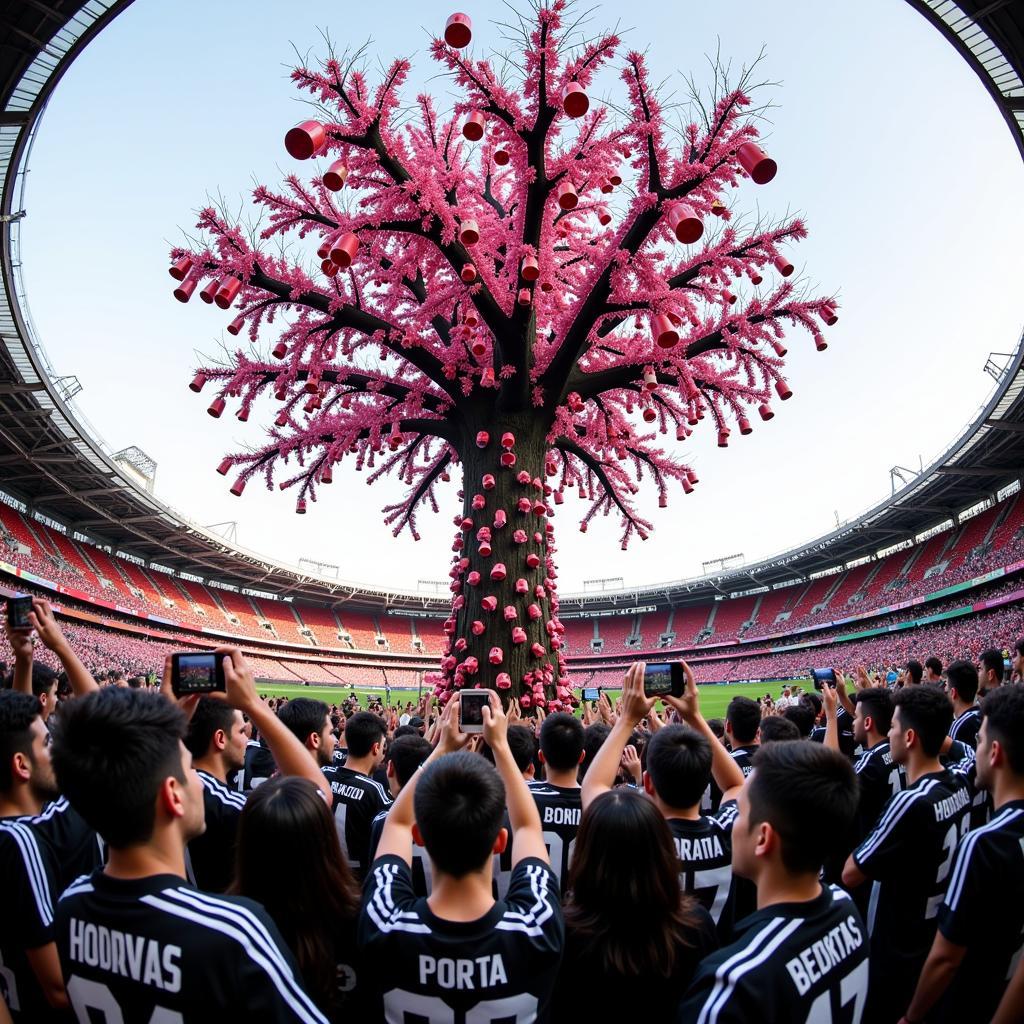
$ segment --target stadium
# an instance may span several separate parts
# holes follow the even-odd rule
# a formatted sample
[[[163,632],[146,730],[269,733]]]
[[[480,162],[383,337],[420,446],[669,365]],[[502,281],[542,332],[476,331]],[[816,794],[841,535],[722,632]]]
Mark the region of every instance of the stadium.
[[[35,122],[68,64],[125,5],[98,3],[65,15],[25,12],[24,44],[8,52],[3,71],[3,302],[2,318],[0,564],[3,586],[49,595],[101,668],[107,662],[141,674],[157,670],[164,651],[238,642],[266,682],[413,688],[439,659],[449,601],[412,590],[403,593],[290,570],[180,518],[146,490],[154,468],[141,450],[106,453],[77,418],[62,381],[49,366],[41,338],[34,337],[19,273],[20,198]],[[567,649],[575,685],[611,685],[638,656],[686,657],[702,682],[799,678],[811,664],[895,664],[914,653],[923,634],[941,657],[992,633],[1006,646],[1024,631],[1024,503],[1019,494],[1024,458],[1024,339],[992,339],[993,350],[1009,350],[985,406],[940,456],[891,496],[842,528],[765,561],[701,578],[620,592],[596,591],[562,596]],[[975,23],[969,6],[916,4],[980,76],[1024,153],[1012,3]],[[48,42],[34,54],[28,39]]]
[[[955,902],[977,882],[970,856],[1024,821],[1024,762],[1010,728],[1024,663],[1024,334],[983,338],[990,355],[976,380],[954,383],[981,401],[966,424],[929,405],[943,426],[944,450],[914,469],[893,465],[887,495],[829,530],[767,557],[715,557],[697,573],[627,585],[613,569],[559,588],[553,519],[565,496],[585,502],[580,532],[609,515],[622,521],[622,550],[654,529],[642,511],[700,483],[695,469],[659,446],[705,430],[722,450],[790,398],[782,338],[805,332],[822,352],[840,301],[796,288],[784,246],[807,236],[801,219],[740,225],[716,196],[770,182],[777,167],[742,121],[745,93],[715,94],[706,137],[688,125],[689,158],[670,165],[641,54],[629,53],[624,74],[636,133],[584,142],[545,177],[550,123],[587,118],[590,66],[614,46],[588,38],[543,131],[548,34],[558,29],[563,0],[529,3],[523,97],[460,54],[473,37],[469,15],[453,13],[430,53],[474,99],[457,105],[441,145],[429,98],[419,97],[425,131],[391,132],[392,92],[409,72],[397,59],[371,100],[357,50],[291,73],[319,112],[284,136],[291,162],[336,154],[307,189],[290,166],[282,194],[256,186],[269,225],[250,236],[211,199],[194,234],[169,247],[173,298],[233,310],[226,331],[255,345],[200,364],[193,379],[146,385],[211,395],[210,418],[230,410],[242,424],[272,393],[280,414],[258,443],[225,455],[216,470],[238,500],[251,480],[304,516],[326,484],[393,475],[410,493],[384,509],[386,527],[420,540],[416,511],[455,512],[433,488],[461,479],[454,539],[439,546],[444,581],[346,581],[334,550],[298,562],[241,545],[231,522],[203,526],[157,494],[158,463],[137,444],[115,450],[85,416],[79,379],[61,373],[34,321],[27,279],[34,142],[62,77],[137,0],[9,0],[0,58],[0,598],[44,598],[85,677],[39,633],[27,656],[61,676],[55,722],[10,617],[0,674],[37,697],[56,752],[46,810],[31,782],[37,759],[0,743],[0,871],[26,861],[31,894],[58,972],[45,1017],[17,1010],[26,963],[0,971],[0,1021],[93,1019],[198,1020],[228,991],[172,964],[196,926],[242,945],[252,1014],[281,1001],[280,1020],[563,1020],[571,1010],[616,1016],[635,1006],[636,989],[612,982],[607,1006],[556,981],[562,921],[588,940],[564,953],[573,970],[652,982],[651,1018],[713,1023],[741,989],[767,1020],[970,1020],[970,985],[985,993],[987,1020],[1024,1020],[1024,970],[1012,913],[985,975]],[[1024,160],[1024,9],[1015,0],[885,0],[911,12],[976,75]],[[70,959],[129,978],[129,968],[75,931],[100,902],[104,861],[123,881],[170,875],[196,886],[133,894],[164,915],[137,932],[162,950],[144,984],[183,997],[184,1017],[132,989],[69,987],[59,901],[71,917]],[[668,890],[639,892],[637,919],[675,901],[677,852],[682,904],[664,927],[688,936],[633,953],[610,939],[585,891],[628,900],[594,861],[626,863],[636,853],[599,813],[631,818],[652,878],[659,844],[669,850]],[[360,918],[358,943],[390,965],[415,948],[421,980],[366,987],[377,968],[355,957],[355,929],[328,952],[308,944],[246,859],[258,845],[291,862],[337,921]],[[138,700],[138,737],[198,770],[198,799],[175,766],[134,835],[82,782],[94,774],[129,791],[152,767],[118,729],[115,701]],[[235,711],[173,687],[184,719],[167,712],[171,654],[232,648],[218,672]],[[763,916],[749,948],[738,924],[768,913],[770,887],[815,903],[803,919]],[[943,940],[969,965],[946,996],[925,992]],[[686,663],[659,709],[635,672],[638,663]],[[444,962],[430,936],[455,921],[465,937],[484,920],[467,957]],[[627,159],[648,176],[621,229],[612,223]],[[272,248],[289,231],[322,242],[311,270]],[[503,784],[462,763],[445,782],[436,764],[464,749],[485,754]],[[927,934],[908,955],[891,937],[898,922],[922,918]],[[270,793],[289,795],[305,826],[274,824]],[[93,713],[117,757],[75,738]],[[520,209],[507,177],[541,162]],[[489,692],[473,738],[464,709],[474,687]],[[493,824],[478,865],[455,846]],[[448,150],[482,140],[482,172]],[[1024,881],[1016,846],[992,874]],[[999,695],[977,704],[994,650]],[[818,788],[796,784],[788,810],[777,796],[799,768]],[[379,197],[370,213],[342,202],[359,187]],[[674,244],[700,240],[708,222],[708,253],[679,257]],[[563,766],[547,718],[576,742]],[[762,984],[760,943],[775,954],[777,979]],[[525,731],[530,754],[519,760],[502,728]],[[189,801],[205,803],[208,841],[190,817]],[[888,874],[880,851],[922,869]],[[994,1004],[1013,975],[1022,1004]],[[385,551],[386,539],[350,536],[344,542]],[[502,233],[515,216],[525,225],[523,245]],[[699,903],[709,926],[698,942],[691,914]],[[461,211],[431,220],[430,203],[458,205]],[[668,762],[689,787],[658,782]],[[502,987],[514,970],[528,979],[518,993]],[[486,1005],[455,989],[498,991]],[[958,737],[952,711],[978,721]],[[542,112],[524,129],[519,100]],[[13,733],[0,698],[0,742]],[[798,487],[815,486],[812,457]],[[778,743],[758,731],[774,718]]]

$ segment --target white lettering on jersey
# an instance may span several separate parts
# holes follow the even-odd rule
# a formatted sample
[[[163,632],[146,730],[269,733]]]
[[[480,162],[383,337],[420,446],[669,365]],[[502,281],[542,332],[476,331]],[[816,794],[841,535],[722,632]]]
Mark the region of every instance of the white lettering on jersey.
[[[443,988],[449,989],[470,990],[488,988],[507,983],[507,974],[500,954],[492,954],[471,959],[465,958],[437,958],[427,955],[419,955],[419,983],[425,985],[431,981]]]
[[[946,820],[967,807],[970,801],[970,795],[968,789],[964,788],[934,804],[935,821],[941,821]]]
[[[724,850],[717,835],[713,835],[693,838],[674,837],[678,858],[685,863],[696,859],[703,860],[724,856]]]
[[[162,946],[156,941],[74,918],[70,922],[70,955],[71,959],[171,993],[179,993],[181,986],[181,973],[179,962],[182,952],[181,947],[176,945]]]
[[[543,824],[565,824],[579,826],[581,815],[581,808],[575,808],[556,806],[545,806],[543,814]]]
[[[813,984],[840,964],[862,945],[863,937],[855,916],[850,915],[846,920],[830,930],[827,934],[813,943],[787,962],[786,967],[800,995],[804,995]]]
[[[331,782],[331,789],[333,794],[345,797],[350,799],[361,800],[365,794],[364,790],[358,787],[343,784],[335,782]]]

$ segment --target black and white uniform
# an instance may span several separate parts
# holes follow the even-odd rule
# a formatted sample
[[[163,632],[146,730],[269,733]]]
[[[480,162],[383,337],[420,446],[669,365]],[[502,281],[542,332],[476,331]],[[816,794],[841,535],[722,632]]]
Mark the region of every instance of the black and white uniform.
[[[958,845],[945,898],[938,912],[938,930],[950,943],[967,948],[963,959],[944,996],[927,1019],[952,1024],[972,1020],[988,1020],[993,1016],[1005,988],[1024,951],[1024,799],[1005,803],[987,824],[967,834]]]
[[[269,916],[255,901],[201,893],[171,874],[135,880],[114,879],[99,870],[82,878],[65,891],[55,910],[56,939],[69,999],[79,1021],[179,1022],[183,1024],[206,1022],[219,1014],[231,1019],[308,1024],[326,1024],[326,1020],[300,985],[291,955]]]
[[[753,770],[752,758],[756,753],[758,748],[758,744],[748,744],[750,745],[739,746],[735,748],[730,752],[733,759],[742,770],[744,777],[748,776]]]
[[[949,730],[949,737],[953,740],[961,742],[975,749],[977,748],[978,737],[981,721],[981,711],[979,705],[972,705],[955,718]]]
[[[374,779],[346,767],[332,764],[321,769],[331,787],[333,798],[332,808],[341,845],[357,878],[363,880],[369,863],[370,829],[373,820],[381,811],[391,807],[392,801],[387,789]]]
[[[708,912],[716,928],[722,923],[733,887],[733,878],[731,862],[731,829],[737,813],[736,803],[730,800],[715,817],[703,815],[695,819],[669,818],[667,822],[675,844],[680,867],[680,883],[683,890],[693,895]],[[725,917],[730,925],[732,919]]]
[[[777,1022],[860,1021],[868,986],[868,937],[862,919],[848,895],[837,886],[823,887],[819,897],[806,902],[776,904],[755,912],[740,923],[738,940],[705,958],[685,998],[678,1017],[679,1024],[748,1024],[753,1021]]]
[[[429,857],[424,847],[417,845],[414,840],[412,847],[412,873],[413,887],[416,895],[424,897],[429,896],[432,890],[432,875]],[[380,812],[371,823],[368,862],[371,866],[377,856],[377,851],[390,808]]]
[[[196,770],[202,783],[206,825],[205,832],[188,843],[188,852],[194,884],[200,889],[211,892],[225,892],[230,885],[234,874],[235,848],[239,818],[246,803],[246,795],[233,790],[205,770]]]
[[[102,863],[102,845],[95,833],[70,806],[65,798],[61,798],[46,806],[39,815],[0,819],[0,873],[4,894],[0,911],[0,999],[5,1000],[15,1022],[46,1022],[65,1019],[63,1015],[51,1009],[30,965],[26,951],[47,945],[54,940],[53,922],[55,905],[60,892],[81,873],[93,870]]]
[[[249,791],[264,783],[276,773],[277,769],[276,761],[262,737],[259,741],[252,740],[248,741],[245,757],[244,780],[244,790]]]
[[[358,936],[369,971],[377,973],[370,990],[378,992],[378,1005],[368,1019],[394,1024],[525,1024],[549,1021],[549,1005],[563,948],[564,932],[557,878],[544,861],[528,857],[513,868],[507,896],[476,922],[451,922],[438,918],[413,890],[409,865],[399,857],[384,856],[375,861],[365,883]]]
[[[970,823],[971,793],[964,775],[946,769],[924,775],[888,802],[873,830],[852,854],[855,863],[872,882],[867,921],[871,942],[871,991],[866,1021],[897,1020],[909,1004],[921,969],[934,939],[938,911],[947,885],[958,841],[967,834]]]
[[[854,845],[859,844],[873,827],[887,801],[906,788],[906,772],[903,766],[893,761],[889,741],[886,739],[863,751],[853,764],[859,787],[859,800],[856,818]]]
[[[553,786],[545,782],[532,782],[527,785],[536,804],[541,818],[544,840],[548,850],[551,869],[559,879],[562,895],[566,891],[570,865],[582,812],[580,787],[565,788]]]

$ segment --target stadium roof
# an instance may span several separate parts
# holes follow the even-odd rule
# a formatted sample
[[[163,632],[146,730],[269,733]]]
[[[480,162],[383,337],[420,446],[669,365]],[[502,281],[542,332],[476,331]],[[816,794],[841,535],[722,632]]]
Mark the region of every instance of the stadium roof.
[[[348,583],[302,572],[231,544],[159,501],[112,459],[71,404],[72,382],[57,376],[33,330],[21,283],[19,238],[24,172],[36,123],[54,86],[88,41],[132,2],[121,0],[7,0],[0,36],[0,395],[0,478],[3,488],[41,513],[142,559],[234,585],[285,595],[291,593],[413,608],[438,602],[443,598]],[[616,593],[600,592],[563,600],[578,607],[698,598],[794,581],[902,542],[952,517],[1021,477],[1024,466],[1024,336],[992,371],[996,383],[981,412],[933,463],[892,496],[823,537],[760,562],[700,579],[670,582]],[[1016,1],[905,0],[942,32],[974,69],[1006,119],[1024,159],[1024,5]]]

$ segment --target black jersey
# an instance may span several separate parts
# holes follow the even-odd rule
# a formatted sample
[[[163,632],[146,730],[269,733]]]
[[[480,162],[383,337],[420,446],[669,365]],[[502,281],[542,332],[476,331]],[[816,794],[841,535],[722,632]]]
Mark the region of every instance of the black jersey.
[[[949,730],[949,737],[954,740],[969,745],[973,750],[977,748],[978,737],[981,721],[981,711],[979,705],[972,705],[955,718]]]
[[[326,1024],[326,1020],[298,982],[293,959],[265,910],[252,900],[201,893],[171,874],[135,880],[114,879],[98,871],[77,881],[62,895],[55,914],[56,939],[69,998],[78,1020],[207,1022],[218,1013],[231,1019]]]
[[[1024,799],[1003,804],[988,824],[970,833],[959,843],[944,900],[938,912],[938,929],[953,944],[966,947],[966,954],[942,999],[928,1020],[961,1023],[968,1020],[988,1020],[993,1016],[1003,992],[1018,963],[1024,947]]]
[[[252,790],[265,782],[275,774],[277,770],[276,761],[262,737],[259,741],[249,741],[245,755],[244,782],[244,790]]]
[[[537,805],[542,824],[544,841],[547,846],[551,868],[559,880],[562,894],[566,891],[570,865],[582,812],[581,787],[564,788],[552,786],[544,782],[532,782],[528,787]]]
[[[889,799],[906,788],[906,769],[892,759],[889,741],[885,739],[864,751],[853,764],[859,787],[859,799],[852,845],[858,845],[875,825],[883,808]]]
[[[910,1003],[918,975],[934,939],[938,909],[945,891],[957,843],[967,832],[970,822],[970,790],[963,775],[946,769],[922,776],[912,785],[890,799],[870,835],[852,852],[855,863],[872,882],[867,923],[871,939],[871,992],[867,1020],[897,1019]]]
[[[696,897],[709,914],[716,927],[721,923],[733,886],[731,859],[731,829],[736,813],[736,804],[730,801],[716,818],[703,815],[694,819],[668,818],[667,822],[676,848],[680,867],[680,884],[684,891]]]
[[[837,708],[837,728],[839,748],[844,755],[851,758],[855,756],[856,744],[853,726],[853,718],[841,703]]]
[[[731,755],[743,772],[744,777],[748,776],[753,770],[752,758],[756,753],[758,748],[757,744],[737,746],[731,751]]]
[[[206,826],[204,833],[188,843],[188,851],[194,883],[200,889],[211,892],[225,892],[230,885],[234,871],[236,839],[239,819],[246,802],[246,796],[229,788],[206,770],[196,770],[202,783]]]
[[[425,848],[419,845],[414,841],[412,845],[412,872],[413,886],[416,896],[430,896],[432,889],[432,874],[429,857]],[[389,809],[380,812],[371,823],[368,861],[371,866],[377,857],[377,851],[389,811]]]
[[[791,1022],[860,1021],[868,985],[868,939],[861,917],[849,896],[836,886],[829,886],[811,901],[770,905],[741,921],[738,940],[704,959],[678,1015],[679,1024],[748,1024],[752,1021]]]
[[[336,826],[342,847],[357,878],[361,879],[365,876],[369,861],[370,826],[374,818],[383,810],[390,807],[392,802],[388,791],[378,781],[344,766],[331,765],[321,769],[331,787],[333,798],[333,810]]]
[[[365,883],[358,936],[368,970],[377,975],[369,990],[378,992],[378,1005],[369,1018],[393,1024],[420,1024],[424,1021],[458,1024],[510,1024],[547,1021],[550,1000],[562,951],[564,934],[557,877],[544,861],[527,857],[513,869],[507,896],[476,922],[451,922],[438,918],[413,890],[410,868],[402,858],[387,856],[376,859]]]

